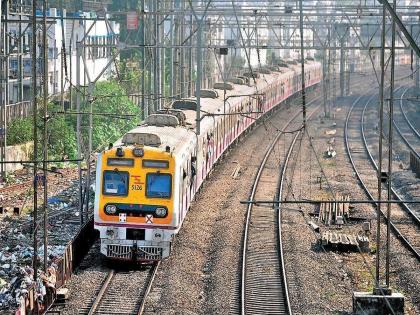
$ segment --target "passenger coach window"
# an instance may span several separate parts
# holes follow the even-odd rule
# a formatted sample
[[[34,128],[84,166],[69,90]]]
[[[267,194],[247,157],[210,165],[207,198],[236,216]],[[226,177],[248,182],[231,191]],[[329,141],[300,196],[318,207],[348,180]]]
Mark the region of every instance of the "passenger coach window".
[[[170,198],[171,192],[171,174],[152,173],[148,173],[146,179],[146,196],[153,198]]]
[[[129,176],[128,172],[116,171],[104,171],[103,176],[103,195],[113,195],[124,196],[128,195],[128,182]]]

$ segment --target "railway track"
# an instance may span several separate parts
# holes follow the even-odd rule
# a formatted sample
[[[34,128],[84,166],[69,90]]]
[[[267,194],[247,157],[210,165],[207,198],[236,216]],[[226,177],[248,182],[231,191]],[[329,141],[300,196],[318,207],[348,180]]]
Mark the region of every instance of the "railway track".
[[[241,314],[292,314],[289,298],[288,288],[283,256],[281,236],[281,217],[280,212],[263,206],[249,204],[247,208],[242,257],[242,270],[240,290],[240,300]],[[282,199],[283,186],[288,163],[295,144],[301,132],[296,132],[290,142],[290,146],[284,157],[283,166],[279,169],[280,161],[273,160],[273,154],[275,147],[283,133],[279,131],[269,146],[256,174],[250,195],[249,200],[270,200],[274,195],[276,200]],[[287,128],[300,113],[300,111],[286,123],[283,130]],[[317,106],[309,117],[316,113],[321,106]],[[273,171],[279,174],[278,178],[273,177]],[[311,103],[319,100],[315,98]],[[265,186],[261,187],[262,182]]]
[[[128,271],[119,271],[112,269],[109,271],[95,298],[88,307],[80,310],[78,314],[86,314],[90,315],[97,314],[123,314],[138,315],[143,314],[146,298],[150,291],[154,279],[160,263],[157,263],[142,270]]]
[[[405,89],[400,98],[398,109],[394,115],[394,126],[401,140],[403,149],[399,157],[406,163],[404,164],[408,166],[403,175],[397,179],[399,188],[395,189],[406,199],[416,199],[420,197],[418,187],[420,187],[420,180],[416,173],[416,169],[411,164],[412,158],[420,160],[420,134],[409,118],[411,116],[417,117],[416,115],[415,108],[412,108],[408,114],[406,110],[406,104],[411,101],[405,97],[410,90],[410,87]],[[418,218],[420,215],[420,205],[413,205],[413,210]]]
[[[32,184],[32,180],[27,180],[21,183],[8,185],[4,187],[0,188],[0,193],[4,194],[2,193],[14,192],[22,190],[22,191],[28,189],[28,187]]]
[[[281,238],[281,216],[279,211],[258,205],[249,204],[247,208],[247,214],[245,226],[242,259],[241,296],[241,314],[292,314],[290,305]],[[298,137],[302,131],[296,132],[291,140],[289,148],[283,162],[283,167],[279,171],[280,159],[275,153],[277,144],[284,132],[279,131],[269,146],[260,165],[253,184],[249,200],[268,200],[273,198],[280,199],[288,161]],[[297,112],[286,124],[283,130],[289,127],[301,112]],[[278,179],[274,176],[272,172],[280,172]],[[319,106],[312,111],[311,116],[318,110]],[[296,129],[300,128],[294,123]]]
[[[399,106],[400,111],[404,119],[412,134],[417,140],[417,141],[420,140],[420,134],[419,132],[411,122],[409,118],[408,117],[406,109],[405,111],[404,103],[404,99],[405,95],[409,90],[411,88],[407,88],[402,95],[400,99]]]
[[[367,141],[367,137],[365,133],[365,115],[367,106],[372,102],[376,95],[369,96],[360,96],[352,105],[347,114],[345,125],[344,137],[346,149],[348,155],[354,171],[362,187],[369,199],[375,200],[376,194],[372,192],[377,190],[377,165]],[[407,204],[401,205],[392,205],[391,227],[396,236],[419,261],[420,259],[419,219]],[[393,191],[394,195],[397,200],[402,200],[394,188]],[[383,217],[387,220],[385,213],[381,210]],[[369,160],[369,165],[365,162]],[[350,127],[352,132],[350,136]],[[362,147],[359,146],[362,141]],[[384,197],[386,195],[384,190]]]

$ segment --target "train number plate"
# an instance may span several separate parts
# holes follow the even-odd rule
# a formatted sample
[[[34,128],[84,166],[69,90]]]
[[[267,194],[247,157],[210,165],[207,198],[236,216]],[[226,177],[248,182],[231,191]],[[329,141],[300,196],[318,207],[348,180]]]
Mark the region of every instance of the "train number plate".
[[[133,184],[132,186],[131,184],[131,189],[134,190],[142,190],[142,185],[138,184]]]

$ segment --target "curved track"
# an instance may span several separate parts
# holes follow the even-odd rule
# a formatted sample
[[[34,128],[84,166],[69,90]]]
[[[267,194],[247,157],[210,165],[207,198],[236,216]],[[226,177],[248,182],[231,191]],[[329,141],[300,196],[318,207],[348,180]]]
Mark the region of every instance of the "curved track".
[[[400,99],[400,108],[402,113],[401,118],[397,111],[395,111],[394,116],[393,124],[398,134],[408,151],[401,149],[397,152],[398,148],[394,147],[394,158],[400,158],[398,155],[404,156],[409,151],[420,159],[418,151],[420,143],[416,144],[417,140],[416,131],[409,121],[403,109],[403,102],[405,95],[410,88],[406,88],[402,93]],[[377,172],[378,168],[375,158],[375,152],[369,149],[369,145],[367,139],[365,126],[369,124],[367,124],[366,114],[369,103],[366,103],[362,115],[362,125],[363,139],[372,165]],[[405,196],[397,191],[403,186],[412,185],[412,179],[406,180],[400,178],[400,183],[392,188],[392,192],[395,198],[400,201],[406,198],[413,198],[409,195]],[[400,205],[409,214],[416,225],[420,227],[419,208],[414,205],[408,206],[410,205],[404,203]],[[399,174],[394,172],[393,176],[396,180],[399,176]],[[399,87],[396,92],[402,90]]]
[[[292,314],[289,298],[283,255],[281,236],[281,217],[279,208],[272,209],[258,205],[249,204],[247,208],[247,214],[245,226],[242,259],[241,302],[241,314]],[[274,195],[278,201],[281,197],[282,189],[288,162],[296,141],[303,130],[299,130],[293,137],[283,161],[283,167],[279,170],[280,159],[275,153],[277,144],[285,131],[279,131],[269,146],[260,165],[253,184],[249,200],[272,199]],[[294,121],[300,113],[299,112],[286,123],[284,130],[291,125],[297,130],[300,126]],[[279,172],[279,178],[274,177],[272,172]],[[311,116],[318,110],[320,105],[312,111]]]
[[[400,99],[399,106],[401,112],[407,125],[410,129],[412,133],[417,140],[420,140],[420,134],[419,132],[414,126],[411,122],[407,115],[407,113],[404,107],[404,99],[405,95],[409,90],[411,88],[407,88],[402,95]]]
[[[98,294],[89,309],[85,314],[91,315],[96,314],[122,314],[139,315],[143,313],[146,298],[149,293],[160,263],[157,263],[143,270],[131,271],[122,271],[110,270]]]
[[[365,124],[364,117],[366,109],[370,102],[374,99],[375,95],[369,97],[365,96],[360,96],[352,105],[347,115],[345,125],[345,142],[346,150],[355,173],[363,189],[371,200],[375,200],[373,192],[377,187],[377,165],[368,146],[366,138],[364,124]],[[407,208],[411,210],[406,204],[404,208],[400,206],[394,205],[392,207],[391,228],[400,240],[413,254],[420,261],[420,243],[418,219],[412,211],[408,211]],[[349,130],[351,124],[353,133],[350,141]],[[370,161],[371,167],[366,167],[366,160]],[[360,140],[363,144],[363,149],[360,151]],[[386,216],[382,210],[382,216],[387,220]],[[398,194],[395,194],[398,200]],[[352,140],[352,146],[350,143]]]

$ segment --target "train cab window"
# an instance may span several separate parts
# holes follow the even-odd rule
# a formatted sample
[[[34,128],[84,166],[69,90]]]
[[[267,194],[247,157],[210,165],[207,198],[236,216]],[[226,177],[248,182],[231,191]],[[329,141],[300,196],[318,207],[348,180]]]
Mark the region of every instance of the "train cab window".
[[[128,196],[128,189],[129,173],[127,172],[115,170],[116,171],[103,171],[103,195]]]
[[[146,197],[155,198],[170,198],[171,194],[171,174],[153,173],[148,173],[146,177]]]

